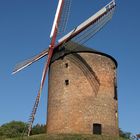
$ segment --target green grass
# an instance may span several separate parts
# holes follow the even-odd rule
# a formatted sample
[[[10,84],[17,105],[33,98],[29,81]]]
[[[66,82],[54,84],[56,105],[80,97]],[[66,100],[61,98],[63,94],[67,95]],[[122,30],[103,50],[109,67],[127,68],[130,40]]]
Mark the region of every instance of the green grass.
[[[74,135],[66,134],[68,135],[64,134],[54,135],[49,135],[44,134],[40,135],[37,135],[29,137],[20,138],[8,139],[4,139],[7,140],[126,140],[126,139],[115,137],[106,136],[92,135],[78,135],[74,134],[76,135],[72,134]]]

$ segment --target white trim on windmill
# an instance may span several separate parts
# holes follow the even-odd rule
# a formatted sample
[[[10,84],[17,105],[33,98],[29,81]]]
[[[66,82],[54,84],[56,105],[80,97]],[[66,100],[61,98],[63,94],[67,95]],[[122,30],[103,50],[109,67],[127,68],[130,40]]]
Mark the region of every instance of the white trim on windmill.
[[[59,26],[57,25],[57,21],[61,8],[61,7],[63,0],[59,0],[58,6],[56,12],[53,25],[52,28],[50,36],[51,39],[54,33],[55,29],[55,27]]]

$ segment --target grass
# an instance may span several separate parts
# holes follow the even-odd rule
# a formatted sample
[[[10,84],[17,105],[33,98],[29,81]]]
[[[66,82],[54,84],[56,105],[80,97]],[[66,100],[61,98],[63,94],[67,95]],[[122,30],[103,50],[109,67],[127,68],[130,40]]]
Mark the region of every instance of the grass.
[[[36,135],[29,137],[20,138],[6,139],[4,140],[126,140],[126,139],[115,137],[106,136],[92,135],[80,135],[74,134],[76,135],[72,134],[74,135],[66,134],[68,135],[64,134],[54,135],[49,135],[43,134],[41,135]]]

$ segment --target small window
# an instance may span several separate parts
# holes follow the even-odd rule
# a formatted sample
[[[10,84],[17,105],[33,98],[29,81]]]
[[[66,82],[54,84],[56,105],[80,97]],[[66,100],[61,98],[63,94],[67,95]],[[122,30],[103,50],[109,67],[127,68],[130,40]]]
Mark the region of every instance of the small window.
[[[102,134],[102,125],[100,124],[95,123],[94,125],[93,123],[93,134],[100,135]]]
[[[114,99],[117,100],[118,100],[117,89],[117,80],[115,76],[114,81]]]
[[[69,85],[69,80],[65,80],[65,84],[66,86]]]
[[[114,88],[114,99],[117,100],[118,100],[117,89],[116,85]]]
[[[68,63],[65,63],[65,67],[68,68]]]

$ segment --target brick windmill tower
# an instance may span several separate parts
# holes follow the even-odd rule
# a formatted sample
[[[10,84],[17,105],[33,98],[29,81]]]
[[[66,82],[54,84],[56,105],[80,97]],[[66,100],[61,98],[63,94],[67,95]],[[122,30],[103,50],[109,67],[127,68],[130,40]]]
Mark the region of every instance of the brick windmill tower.
[[[82,45],[84,43],[96,34],[107,23],[111,20],[116,5],[114,0],[112,1],[92,16],[63,37],[56,42],[57,36],[60,32],[64,30],[64,25],[66,25],[69,12],[70,4],[70,0],[59,0],[58,7],[56,13],[52,30],[50,37],[51,38],[51,42],[48,49],[45,50],[38,55],[33,58],[22,63],[16,66],[13,73],[17,72],[28,66],[42,58],[48,55],[44,68],[41,81],[40,88],[38,92],[37,96],[28,124],[28,137],[30,134],[32,126],[40,99],[41,93],[44,83],[48,68],[49,68],[48,93],[48,105],[47,128],[47,133],[52,134],[68,133],[81,134],[96,134],[111,135],[118,136],[118,111],[117,92],[116,75],[117,63],[115,59],[111,56],[107,54],[88,48]]]

